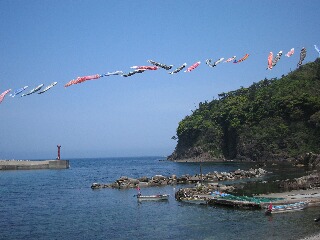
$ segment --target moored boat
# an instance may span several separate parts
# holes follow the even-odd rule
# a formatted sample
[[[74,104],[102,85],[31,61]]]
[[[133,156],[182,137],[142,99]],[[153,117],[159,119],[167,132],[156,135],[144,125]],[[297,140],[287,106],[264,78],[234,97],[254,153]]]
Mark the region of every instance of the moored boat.
[[[304,209],[308,206],[308,202],[295,202],[297,203],[293,203],[278,205],[274,205],[270,204],[268,207],[268,209],[266,212],[266,214],[281,213],[290,212],[299,211]]]
[[[144,195],[138,194],[137,197],[138,201],[150,200],[153,201],[168,200],[169,198],[169,194],[165,194],[149,195]]]
[[[191,197],[187,198],[187,197],[185,198],[180,198],[180,201],[187,203],[196,204],[202,205],[206,205],[208,201],[206,200],[208,199],[203,198]]]

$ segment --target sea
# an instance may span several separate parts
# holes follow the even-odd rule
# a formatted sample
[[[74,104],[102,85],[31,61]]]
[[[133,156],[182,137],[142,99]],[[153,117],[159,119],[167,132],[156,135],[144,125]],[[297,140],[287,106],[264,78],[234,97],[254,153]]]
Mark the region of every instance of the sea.
[[[168,201],[152,201],[138,202],[135,196],[137,189],[127,189],[123,190],[106,188],[95,190],[91,189],[92,183],[111,183],[123,176],[138,178],[144,176],[151,177],[155,175],[171,176],[173,174],[180,176],[186,174],[192,175],[199,174],[200,167],[203,174],[214,171],[227,172],[242,169],[246,170],[251,167],[249,163],[226,162],[222,163],[179,163],[168,161],[163,157],[154,157],[94,158],[70,159],[70,168],[58,170],[18,170],[0,171],[0,240],[19,239],[117,239],[121,240],[130,239],[197,239],[202,240],[229,239],[300,239],[320,232],[320,225],[313,220],[320,215],[320,207],[313,207],[297,212],[278,214],[271,216],[265,216],[263,210],[241,210],[237,209],[193,204],[176,201],[174,196],[176,191],[185,185],[176,185],[160,187],[141,188],[142,194],[147,195],[162,193],[171,194]],[[258,181],[267,181],[273,178],[284,178],[303,175],[305,170],[279,166],[274,166],[269,168],[269,173]]]

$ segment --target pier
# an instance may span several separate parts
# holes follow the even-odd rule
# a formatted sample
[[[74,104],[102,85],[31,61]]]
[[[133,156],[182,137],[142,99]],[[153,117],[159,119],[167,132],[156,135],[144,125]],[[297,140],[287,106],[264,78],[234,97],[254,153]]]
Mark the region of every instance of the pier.
[[[0,160],[0,170],[24,170],[45,169],[68,169],[69,167],[69,160],[44,160],[38,161],[24,160]]]

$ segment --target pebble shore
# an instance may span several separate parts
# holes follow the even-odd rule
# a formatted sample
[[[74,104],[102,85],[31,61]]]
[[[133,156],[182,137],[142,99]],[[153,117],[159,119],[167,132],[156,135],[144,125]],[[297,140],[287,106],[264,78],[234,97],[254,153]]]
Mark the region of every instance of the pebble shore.
[[[312,236],[310,236],[306,237],[299,240],[319,240],[320,238],[320,233]]]

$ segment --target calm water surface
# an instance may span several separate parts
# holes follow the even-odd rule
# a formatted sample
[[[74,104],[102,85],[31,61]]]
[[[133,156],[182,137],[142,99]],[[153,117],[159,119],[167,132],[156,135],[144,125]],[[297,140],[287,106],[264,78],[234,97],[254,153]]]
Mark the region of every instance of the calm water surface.
[[[175,201],[174,196],[175,191],[183,185],[149,188],[142,189],[143,194],[170,193],[170,198],[168,202],[146,202],[140,203],[132,196],[137,193],[135,189],[125,190],[108,189],[92,190],[90,187],[93,182],[110,183],[122,176],[135,178],[143,176],[151,177],[157,174],[168,176],[174,174],[178,175],[199,173],[199,164],[191,163],[176,163],[165,161],[159,161],[160,157],[145,157],[141,158],[122,158],[70,159],[70,169],[64,170],[40,170],[0,171],[0,239],[261,239],[297,239],[320,231],[320,225],[313,222],[314,218],[320,214],[320,208],[309,208],[300,212],[281,214],[270,217],[265,217],[262,211],[238,210],[188,204]],[[202,173],[217,171],[232,171],[238,169],[247,169],[249,164],[239,163],[206,163],[202,165]],[[271,176],[284,177],[283,167],[279,167]],[[285,173],[298,175],[303,173],[296,170],[292,171],[286,170]]]

